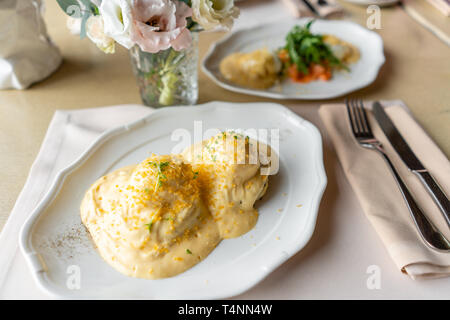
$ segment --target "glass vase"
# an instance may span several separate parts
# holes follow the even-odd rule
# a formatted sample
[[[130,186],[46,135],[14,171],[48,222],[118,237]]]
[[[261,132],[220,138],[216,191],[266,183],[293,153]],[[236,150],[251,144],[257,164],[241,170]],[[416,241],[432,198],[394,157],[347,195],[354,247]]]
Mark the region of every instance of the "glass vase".
[[[177,105],[192,105],[196,103],[198,98],[198,75],[197,71],[198,59],[198,32],[191,32],[192,38],[192,44],[188,48],[178,51],[171,48],[155,53],[144,52],[137,45],[130,49],[131,62],[133,70],[137,80],[141,97],[144,104],[153,107],[161,107]]]

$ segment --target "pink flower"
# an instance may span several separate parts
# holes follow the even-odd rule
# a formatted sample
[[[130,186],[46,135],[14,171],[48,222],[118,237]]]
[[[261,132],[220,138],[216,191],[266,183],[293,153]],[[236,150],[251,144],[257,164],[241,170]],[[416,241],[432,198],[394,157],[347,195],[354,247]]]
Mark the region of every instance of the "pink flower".
[[[167,49],[171,47],[178,51],[187,48],[191,43],[192,39],[189,31],[186,27],[186,18],[192,16],[192,9],[183,2],[176,0],[134,0],[132,10],[133,22],[133,26],[131,34],[131,39],[138,44],[141,50],[152,53]]]

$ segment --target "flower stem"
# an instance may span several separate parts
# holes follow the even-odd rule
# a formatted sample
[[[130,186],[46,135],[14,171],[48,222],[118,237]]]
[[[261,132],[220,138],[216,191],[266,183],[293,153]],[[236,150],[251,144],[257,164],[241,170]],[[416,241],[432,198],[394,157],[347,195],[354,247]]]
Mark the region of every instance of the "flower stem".
[[[162,105],[169,105],[173,104],[174,97],[175,85],[178,80],[178,77],[172,72],[168,72],[163,75],[161,79],[163,87],[159,99],[159,103]]]

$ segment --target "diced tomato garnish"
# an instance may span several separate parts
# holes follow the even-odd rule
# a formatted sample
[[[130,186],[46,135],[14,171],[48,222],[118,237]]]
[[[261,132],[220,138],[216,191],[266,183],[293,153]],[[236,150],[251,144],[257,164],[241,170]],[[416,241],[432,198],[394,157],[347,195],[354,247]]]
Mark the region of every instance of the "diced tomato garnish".
[[[294,81],[298,81],[299,75],[300,74],[298,70],[296,65],[294,64],[292,64],[288,69],[288,74],[290,78]]]
[[[296,82],[306,83],[317,80],[327,81],[331,79],[332,75],[331,70],[328,66],[319,64],[311,64],[309,68],[309,72],[306,76],[298,70],[296,65],[291,65],[288,69],[288,74],[291,79]]]
[[[281,61],[281,62],[286,63],[284,62],[289,62],[290,58],[288,53],[287,50],[283,49],[278,52],[278,56]]]
[[[319,64],[312,64],[310,67],[310,71],[313,75],[318,76],[325,73],[326,72],[326,68],[323,66]]]

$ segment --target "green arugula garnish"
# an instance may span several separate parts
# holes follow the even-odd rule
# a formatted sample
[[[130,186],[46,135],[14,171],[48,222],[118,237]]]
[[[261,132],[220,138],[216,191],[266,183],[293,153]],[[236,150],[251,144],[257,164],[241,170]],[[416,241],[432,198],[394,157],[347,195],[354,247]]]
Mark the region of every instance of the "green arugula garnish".
[[[325,63],[331,67],[340,67],[348,70],[348,68],[335,56],[330,48],[323,40],[323,36],[318,34],[312,34],[310,30],[311,25],[314,21],[313,19],[303,27],[297,25],[293,27],[286,37],[286,45],[282,49],[286,50],[290,58],[290,62],[296,65],[298,70],[299,71],[306,75],[309,74],[309,67],[312,63],[319,64],[323,64]]]

